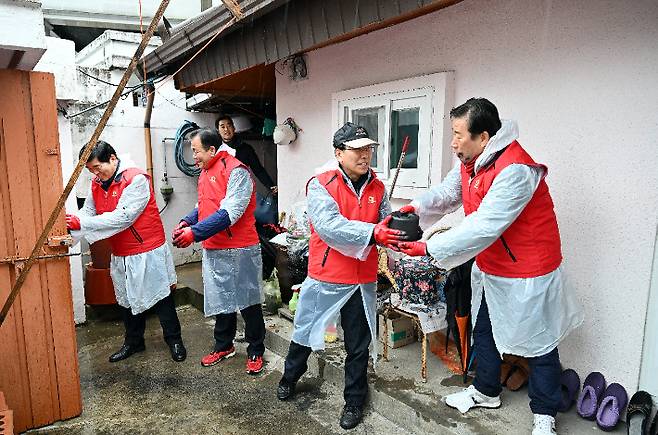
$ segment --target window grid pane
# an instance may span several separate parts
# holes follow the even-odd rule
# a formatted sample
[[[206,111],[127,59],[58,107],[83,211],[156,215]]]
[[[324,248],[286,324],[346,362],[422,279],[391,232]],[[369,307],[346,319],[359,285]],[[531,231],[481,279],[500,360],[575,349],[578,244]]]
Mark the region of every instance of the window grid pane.
[[[393,110],[391,113],[391,135],[390,158],[390,169],[396,169],[401,155],[403,142],[406,136],[409,136],[410,142],[401,168],[410,169],[414,169],[418,167],[418,144],[419,122],[420,108],[416,107],[407,109]]]
[[[384,111],[384,107],[374,107],[372,108],[357,109],[352,111],[352,122],[363,127],[367,130],[369,137],[375,141],[379,142],[379,125],[380,111]],[[373,153],[371,164],[373,168],[379,168],[378,149],[376,147]]]

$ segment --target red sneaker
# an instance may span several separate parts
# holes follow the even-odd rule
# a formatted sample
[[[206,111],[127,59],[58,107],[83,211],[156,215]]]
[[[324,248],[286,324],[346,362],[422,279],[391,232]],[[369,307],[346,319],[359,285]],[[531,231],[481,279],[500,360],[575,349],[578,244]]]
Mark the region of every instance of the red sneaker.
[[[252,356],[248,358],[246,364],[246,373],[251,374],[256,374],[260,373],[263,369],[263,360],[262,356]]]
[[[215,351],[205,356],[201,360],[201,365],[205,367],[211,366],[216,364],[225,359],[232,357],[236,354],[234,346],[233,346],[227,350],[223,351]]]

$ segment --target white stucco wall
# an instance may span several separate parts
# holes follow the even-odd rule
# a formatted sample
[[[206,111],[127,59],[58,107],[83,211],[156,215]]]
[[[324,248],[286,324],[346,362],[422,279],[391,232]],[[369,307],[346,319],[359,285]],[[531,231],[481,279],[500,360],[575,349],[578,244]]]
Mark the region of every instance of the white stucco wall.
[[[56,96],[58,107],[67,109],[69,102],[77,99],[79,94],[77,86],[75,67],[75,49],[73,41],[50,37],[46,37],[47,50],[34,68],[35,71],[51,72],[54,76]],[[74,317],[75,324],[83,323],[86,319],[83,274],[83,262],[79,256],[69,257]],[[71,132],[71,122],[61,113],[57,113],[63,184],[65,186],[68,181],[77,161],[73,159],[73,144]],[[65,209],[69,211],[77,210],[75,195],[71,194],[65,202]],[[81,248],[79,244],[69,249],[70,253],[81,253]]]
[[[564,263],[570,282],[570,290],[576,292],[586,311],[586,323],[563,343],[560,349],[563,366],[576,368],[582,379],[592,370],[602,371],[609,382],[620,382],[631,392],[637,388],[658,212],[658,153],[654,139],[658,129],[656,73],[658,67],[658,3],[651,0],[628,2],[605,1],[585,2],[526,0],[467,0],[449,8],[333,46],[308,53],[308,79],[292,83],[285,75],[277,75],[277,115],[279,120],[292,116],[304,131],[292,146],[278,148],[280,208],[284,209],[303,197],[304,186],[314,169],[332,156],[331,96],[333,92],[450,69],[455,72],[455,105],[473,96],[484,96],[496,103],[502,117],[519,121],[521,143],[537,161],[547,164],[550,171],[547,180],[554,199],[563,242]]]
[[[45,32],[43,22],[44,18],[40,2],[28,0],[0,0],[0,67],[5,69],[10,62],[15,51],[24,51],[23,57],[14,68],[25,70],[32,70],[46,50]]]
[[[99,15],[106,16],[108,21],[117,20],[122,17],[125,20],[129,17],[138,19],[140,4],[131,0],[119,0],[91,2],[87,0],[41,0],[43,9],[48,10],[50,15],[63,19],[68,18],[67,13],[82,14],[87,14],[95,17]],[[176,22],[193,17],[201,11],[199,1],[189,2],[178,2],[174,1],[167,6],[166,13],[167,18]],[[151,18],[161,3],[159,0],[144,0],[142,3],[142,12],[145,28],[149,23]],[[213,7],[221,4],[221,0],[212,0]]]
[[[74,256],[69,258],[74,314],[74,320],[77,325],[86,321],[84,288],[83,273],[83,263],[80,256]],[[72,156],[73,152],[73,144],[71,136],[71,128],[70,121],[60,114],[58,116],[58,124],[60,144],[60,153],[62,164],[62,170],[63,186],[67,184],[70,177],[77,162],[73,160]],[[69,212],[74,212],[77,208],[75,194],[70,194],[65,203],[65,209]],[[81,245],[77,244],[68,250],[72,253],[81,253]]]
[[[46,37],[47,50],[34,68],[35,71],[44,71],[53,73],[55,77],[55,81],[56,97],[58,101],[70,101],[78,99],[80,93],[77,88],[77,78],[75,60],[75,45],[73,41],[52,37]]]
[[[77,66],[86,67],[100,68],[108,70],[119,68],[125,70],[128,66],[138,46],[141,42],[142,38],[141,34],[137,33],[112,30],[106,30],[97,38],[90,43],[77,53],[75,57]],[[145,55],[149,53],[162,43],[158,36],[152,36],[149,40],[144,50]],[[117,83],[121,78],[121,73],[118,78]]]

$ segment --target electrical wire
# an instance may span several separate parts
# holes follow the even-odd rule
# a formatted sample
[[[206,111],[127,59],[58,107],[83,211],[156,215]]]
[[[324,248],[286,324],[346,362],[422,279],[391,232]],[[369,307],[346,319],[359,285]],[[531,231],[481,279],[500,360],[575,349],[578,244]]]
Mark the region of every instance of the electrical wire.
[[[177,130],[175,137],[174,155],[176,164],[180,171],[189,176],[197,176],[202,172],[196,165],[187,163],[184,157],[184,143],[186,136],[199,129],[199,126],[193,122],[185,120],[181,126]]]
[[[188,111],[188,109],[177,104],[173,101],[172,101],[163,95],[160,91],[156,91],[157,94],[161,96],[164,100],[173,106],[181,110]],[[184,96],[179,99],[181,100],[185,99],[185,96]]]
[[[108,104],[112,100],[106,100],[106,101],[98,103],[72,115],[65,115],[66,118],[69,119],[80,115],[94,109]],[[131,93],[137,89],[144,87],[144,83],[141,83],[131,87],[127,87],[125,92],[121,94],[121,98],[125,99],[127,95]],[[79,70],[81,72],[85,75],[109,85],[119,86],[88,74],[86,72]],[[161,82],[165,80],[167,76],[159,77],[159,80],[148,80],[147,84],[153,85]]]
[[[221,27],[217,31],[200,49],[196,52],[179,68],[165,80],[162,80],[165,82],[172,78],[180,72],[200,54],[223,32],[237,21],[235,16]],[[153,92],[157,90],[165,84],[161,83],[157,88],[155,88]],[[143,75],[146,76],[146,74]]]
[[[81,67],[77,67],[77,71],[90,78],[105,84],[116,87],[119,85],[95,76],[86,72]],[[168,76],[160,76],[160,77],[148,80],[144,83],[140,83],[134,86],[126,87],[126,89],[136,89],[143,86],[148,83],[153,84],[157,84],[165,80]]]
[[[82,67],[77,67],[77,71],[88,77],[105,84],[110,85],[116,87],[119,85],[100,78],[88,73],[81,68]]]
[[[144,32],[143,27],[142,4],[142,0],[138,0],[139,6],[140,31],[140,33],[143,37]],[[147,75],[146,64],[145,57],[143,57],[143,84],[146,89]]]
[[[109,103],[112,100],[106,100],[108,101],[101,102],[91,106],[76,113],[71,115],[65,115],[66,119],[70,119],[85,113],[89,111],[105,105]],[[133,88],[126,91],[119,96],[123,99],[129,94],[133,92],[135,88]],[[136,87],[141,87],[142,85],[141,84]]]

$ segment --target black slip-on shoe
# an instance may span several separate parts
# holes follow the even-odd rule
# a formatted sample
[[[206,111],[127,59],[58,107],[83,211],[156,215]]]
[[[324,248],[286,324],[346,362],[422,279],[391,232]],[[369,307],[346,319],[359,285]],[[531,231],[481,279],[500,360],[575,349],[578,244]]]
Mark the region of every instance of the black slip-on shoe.
[[[145,350],[145,346],[143,343],[139,345],[133,345],[125,344],[116,352],[109,357],[109,362],[114,363],[125,359],[136,353],[141,352]]]
[[[181,362],[185,360],[187,355],[186,349],[183,344],[182,342],[180,343],[174,343],[169,345],[170,350],[172,359],[176,362]]]
[[[628,405],[626,419],[628,435],[647,435],[647,430],[648,422],[651,416],[652,406],[653,404],[651,395],[644,391],[637,391],[632,397]]]

